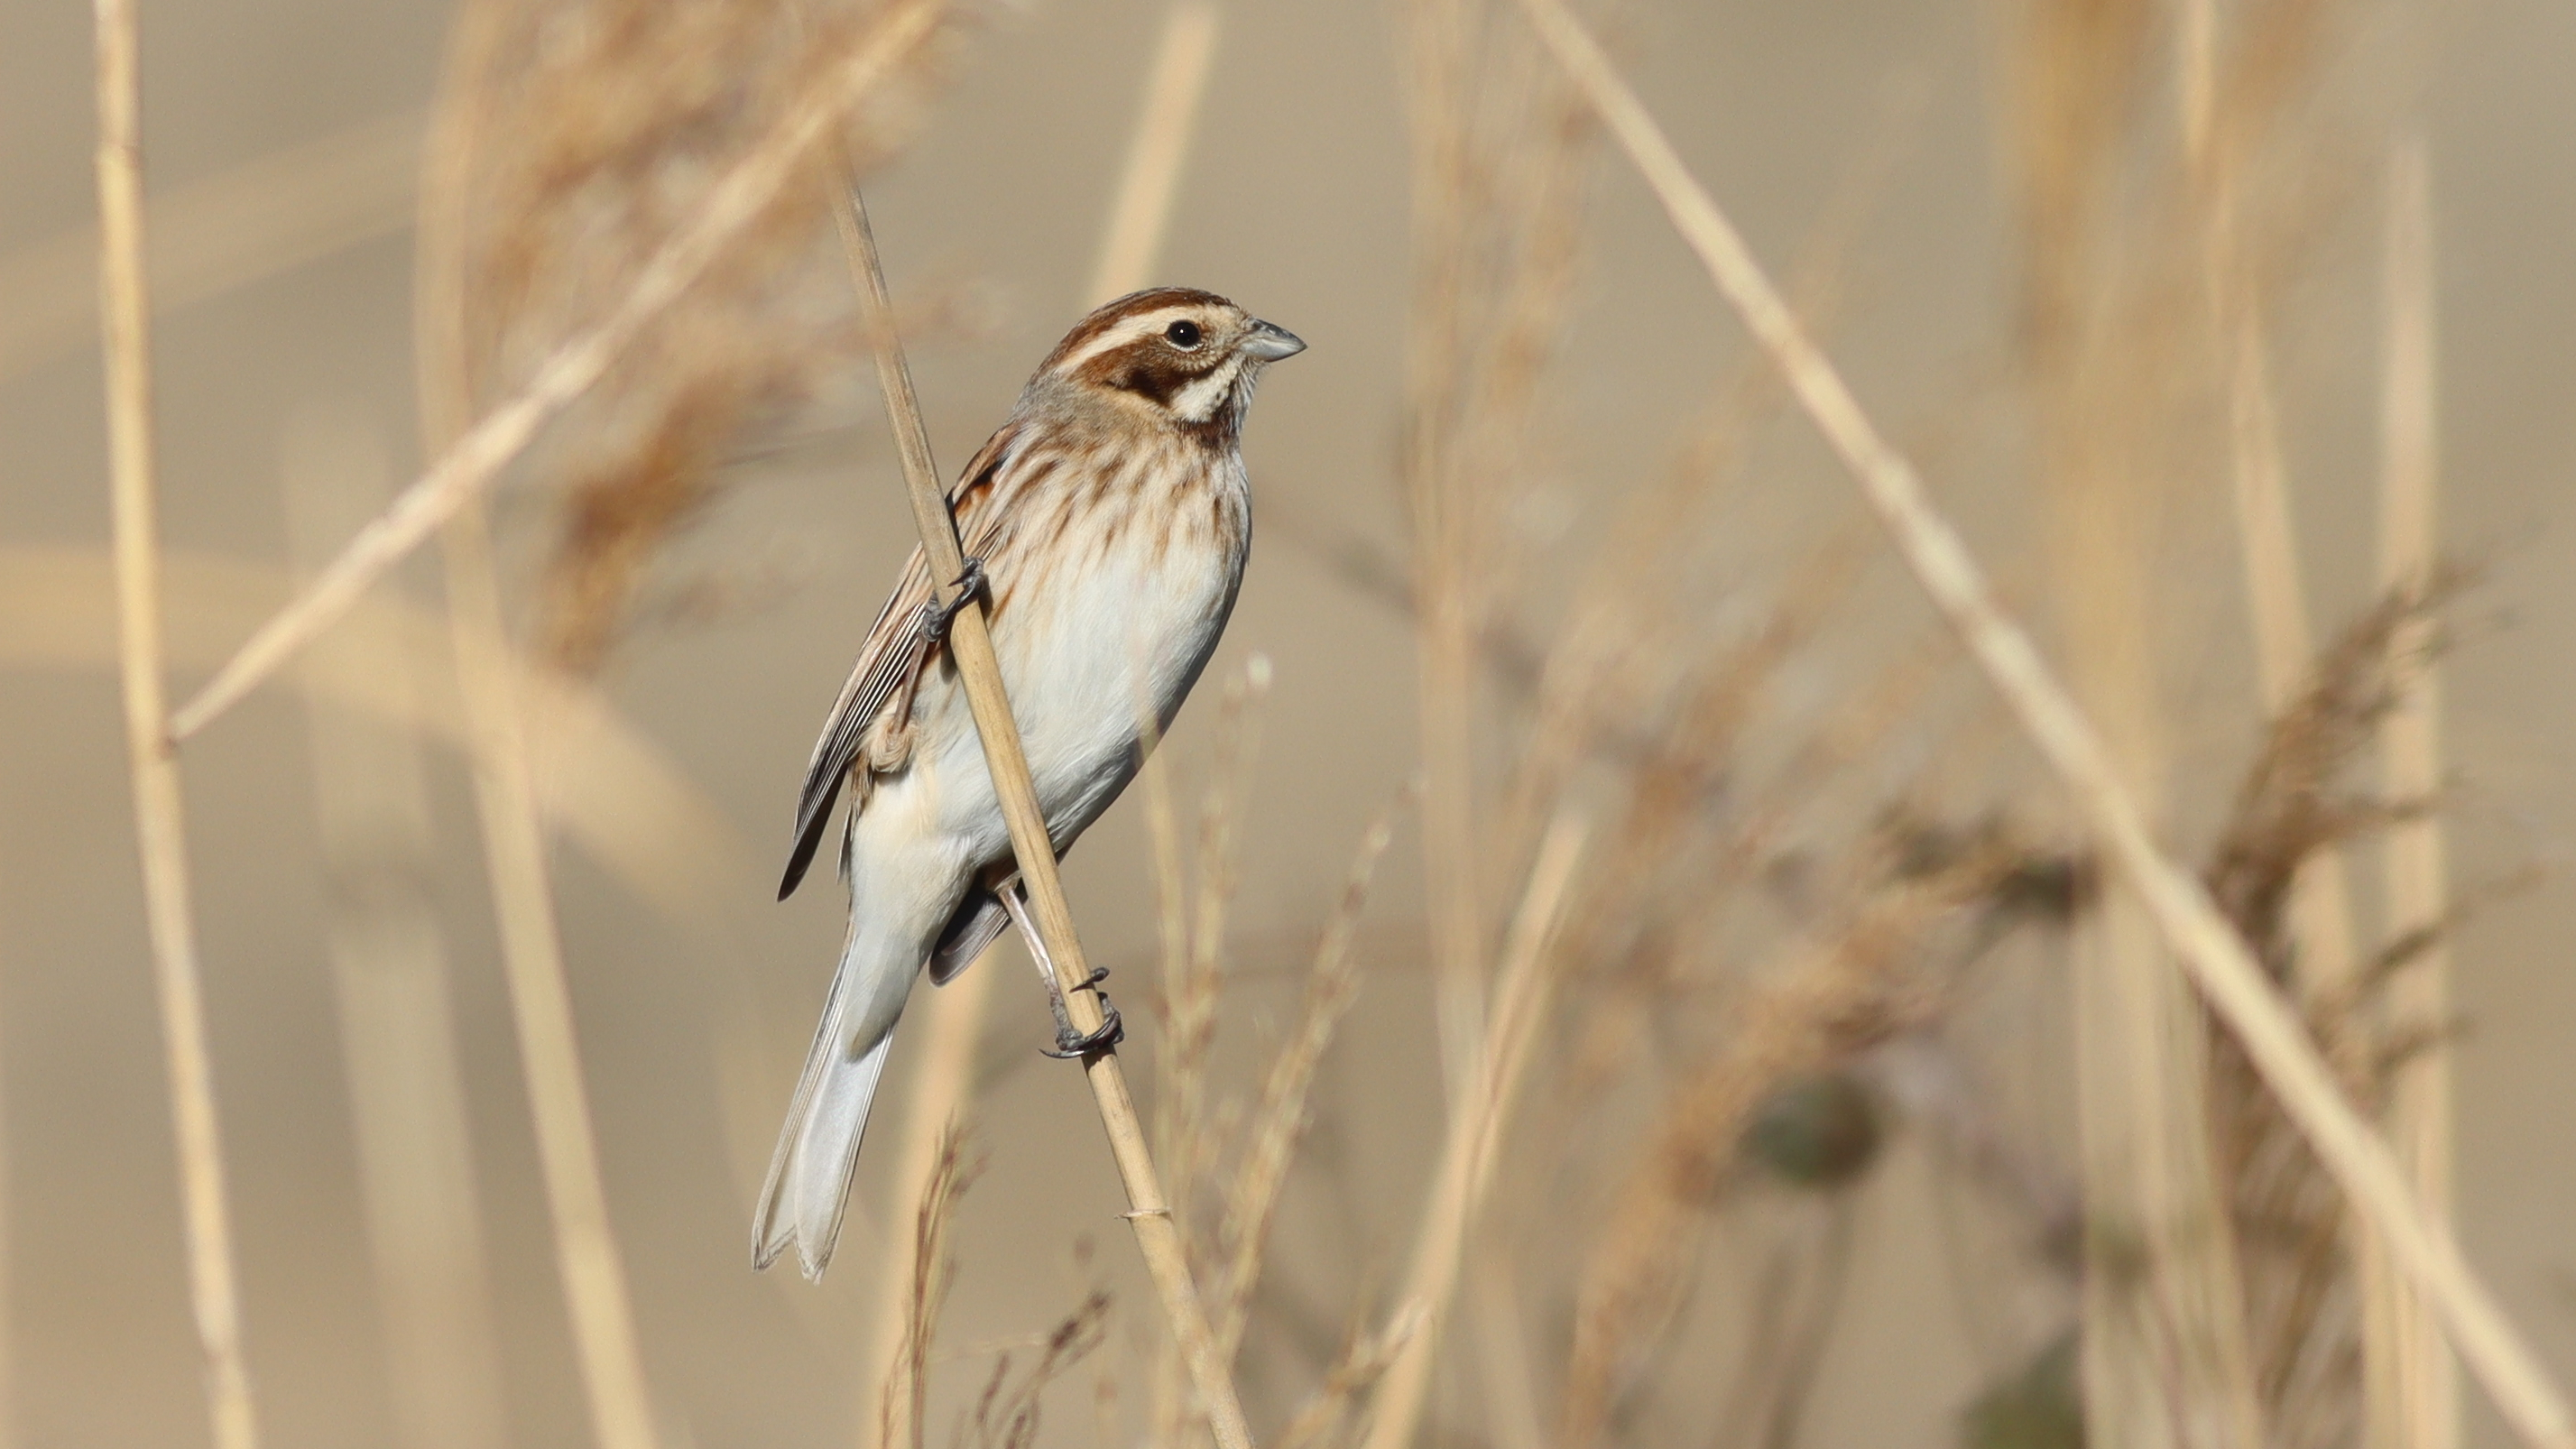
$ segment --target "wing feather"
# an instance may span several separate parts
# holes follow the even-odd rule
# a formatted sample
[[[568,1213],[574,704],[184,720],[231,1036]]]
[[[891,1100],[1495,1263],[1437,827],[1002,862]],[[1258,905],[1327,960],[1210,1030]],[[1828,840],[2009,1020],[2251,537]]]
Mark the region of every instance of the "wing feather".
[[[911,697],[908,689],[939,652],[939,644],[929,637],[926,608],[934,599],[923,551],[916,545],[894,590],[869,633],[812,754],[799,796],[793,846],[778,894],[782,900],[797,889],[818,852],[838,797],[859,759],[866,740],[891,700]],[[1017,431],[1015,424],[996,433],[968,466],[948,501],[970,554],[978,554],[996,531],[995,482]]]

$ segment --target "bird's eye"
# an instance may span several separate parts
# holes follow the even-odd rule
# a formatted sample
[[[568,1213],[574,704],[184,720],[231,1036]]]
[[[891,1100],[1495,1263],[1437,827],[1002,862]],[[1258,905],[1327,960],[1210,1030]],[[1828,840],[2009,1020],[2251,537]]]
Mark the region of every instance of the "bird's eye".
[[[1165,335],[1172,344],[1183,349],[1191,349],[1199,345],[1203,336],[1201,328],[1192,321],[1183,320],[1173,322],[1166,330]]]

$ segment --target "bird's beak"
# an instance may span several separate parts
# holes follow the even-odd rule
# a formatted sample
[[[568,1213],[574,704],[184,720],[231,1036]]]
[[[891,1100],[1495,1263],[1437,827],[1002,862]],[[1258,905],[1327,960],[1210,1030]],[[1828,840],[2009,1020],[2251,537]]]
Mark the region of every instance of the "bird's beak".
[[[1293,334],[1271,323],[1255,320],[1250,333],[1242,345],[1242,351],[1252,357],[1266,362],[1287,358],[1305,350],[1306,344]]]

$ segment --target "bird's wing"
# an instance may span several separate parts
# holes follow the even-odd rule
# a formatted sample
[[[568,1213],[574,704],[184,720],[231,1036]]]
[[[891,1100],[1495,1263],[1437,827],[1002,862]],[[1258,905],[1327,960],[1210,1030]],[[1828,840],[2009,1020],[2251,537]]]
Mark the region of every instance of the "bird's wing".
[[[811,757],[799,799],[793,848],[780,886],[780,900],[792,893],[806,874],[824,836],[836,800],[870,732],[893,700],[911,698],[910,688],[941,648],[931,636],[925,610],[934,597],[922,549],[916,544],[891,596],[873,625]],[[993,436],[966,469],[948,502],[970,557],[979,555],[998,528],[995,480],[1016,429],[1008,426]]]

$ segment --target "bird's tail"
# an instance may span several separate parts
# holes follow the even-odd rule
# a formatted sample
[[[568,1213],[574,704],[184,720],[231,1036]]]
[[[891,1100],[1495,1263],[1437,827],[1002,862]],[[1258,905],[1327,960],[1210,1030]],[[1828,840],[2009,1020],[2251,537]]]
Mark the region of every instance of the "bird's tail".
[[[841,960],[767,1176],[755,1220],[754,1267],[766,1268],[793,1242],[806,1278],[819,1279],[831,1256],[841,1225],[863,1131],[918,959],[897,960],[866,932],[854,930]]]

